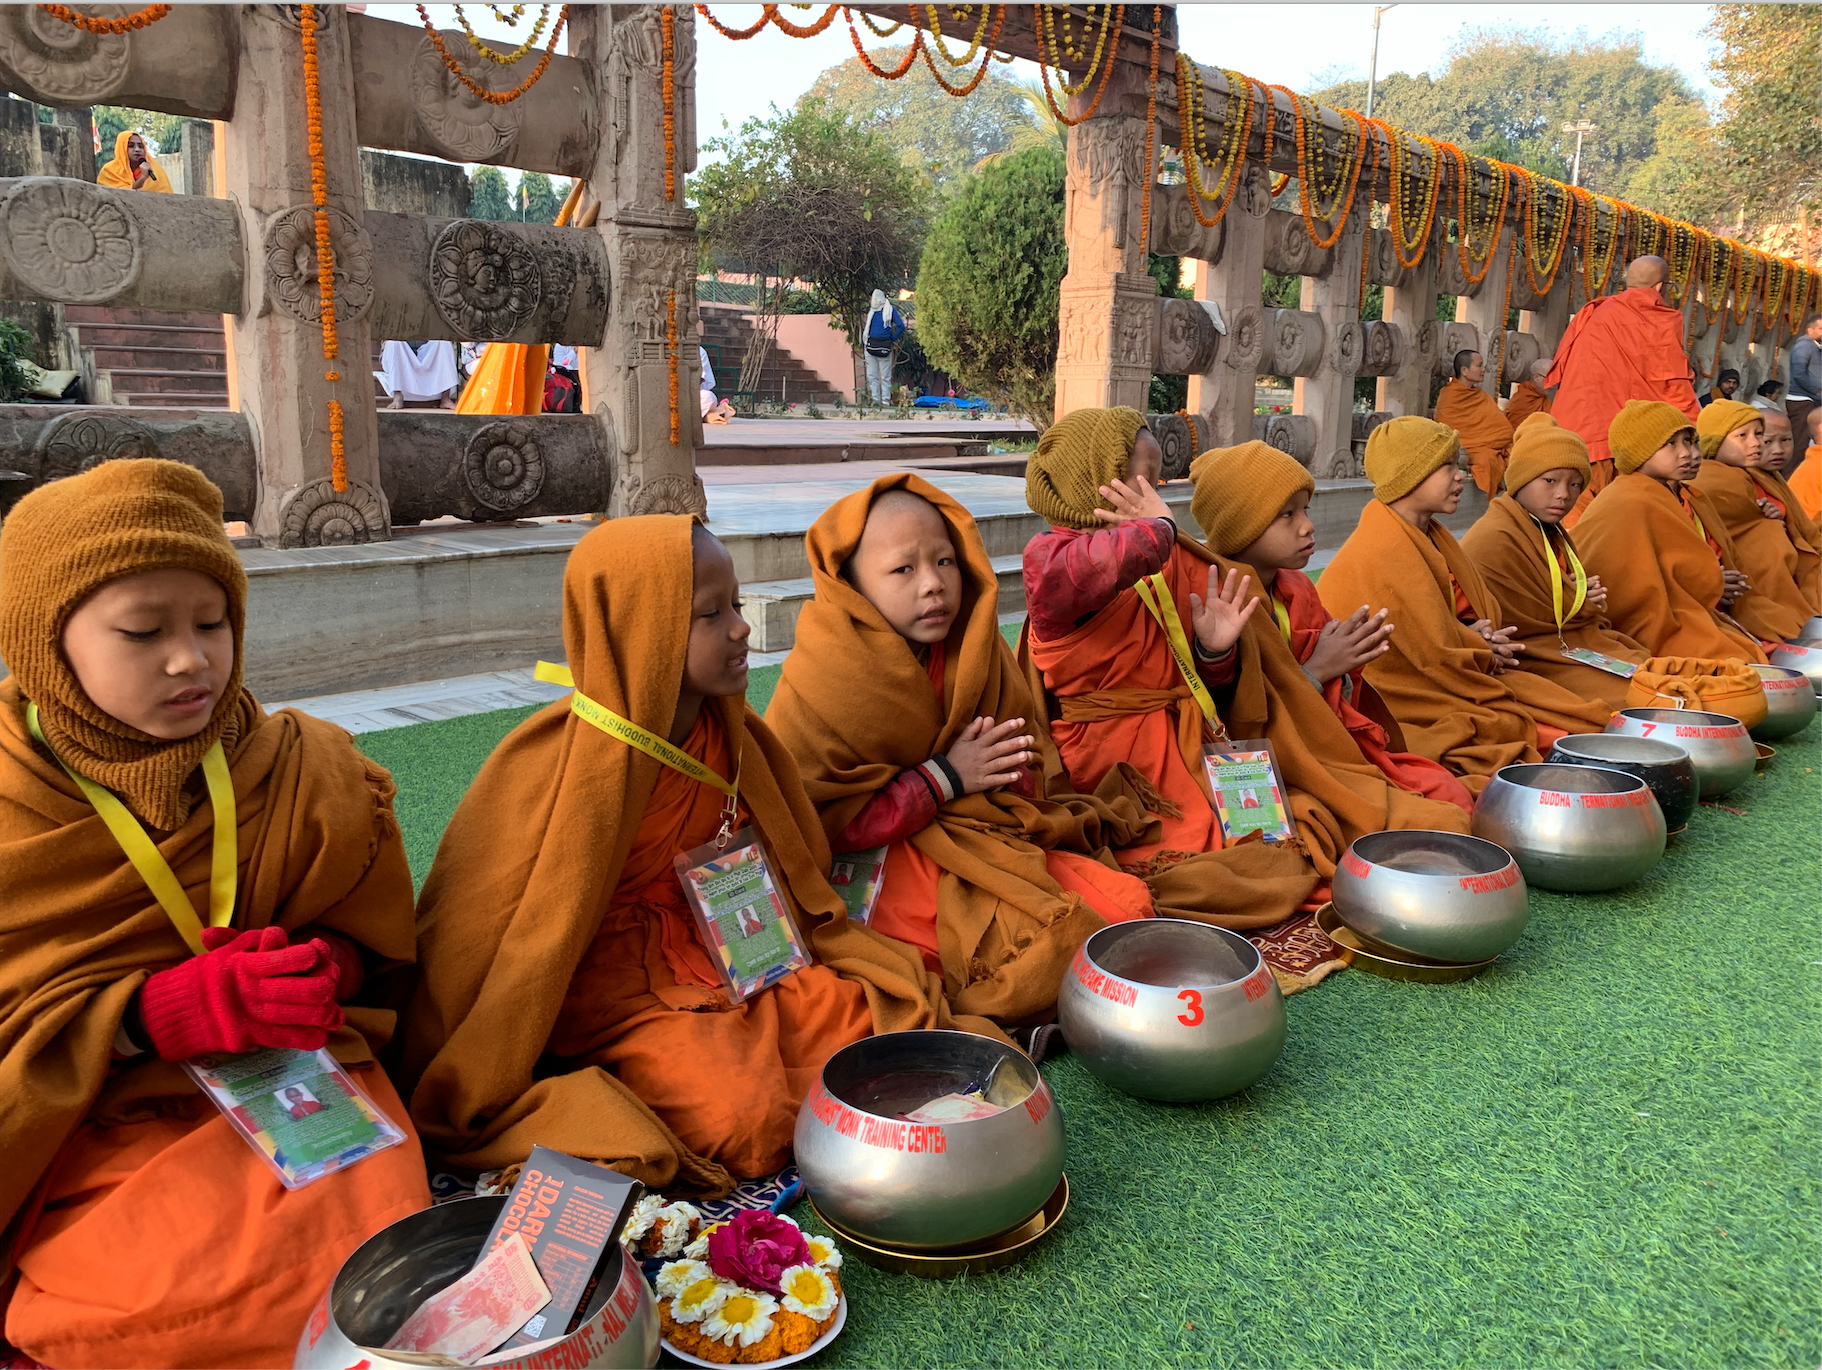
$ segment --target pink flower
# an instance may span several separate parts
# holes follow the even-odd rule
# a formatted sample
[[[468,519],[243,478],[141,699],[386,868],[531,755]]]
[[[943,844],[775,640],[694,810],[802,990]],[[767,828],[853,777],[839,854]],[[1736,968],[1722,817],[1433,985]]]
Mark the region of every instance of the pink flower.
[[[792,1223],[766,1210],[746,1210],[710,1233],[708,1241],[708,1264],[716,1275],[755,1290],[781,1294],[780,1276],[788,1268],[811,1261],[809,1250],[800,1230]]]

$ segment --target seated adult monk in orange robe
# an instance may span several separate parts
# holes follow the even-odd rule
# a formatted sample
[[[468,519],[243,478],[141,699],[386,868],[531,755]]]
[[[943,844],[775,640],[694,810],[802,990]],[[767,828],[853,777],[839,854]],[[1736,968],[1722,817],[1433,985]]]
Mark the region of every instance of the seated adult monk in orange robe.
[[[1776,468],[1785,451],[1781,443],[1775,453],[1766,445],[1766,428],[1775,419],[1789,435],[1786,417],[1733,401],[1720,400],[1703,409],[1696,431],[1704,460],[1692,484],[1708,497],[1731,537],[1734,554],[1753,591],[1737,607],[1734,616],[1763,640],[1794,640],[1808,619],[1822,612],[1822,587],[1818,587],[1818,536],[1815,522],[1804,513]]]
[[[1789,477],[1788,482],[1799,505],[1812,521],[1822,520],[1822,404],[1811,409],[1805,417],[1808,444],[1803,460]]]
[[[1332,617],[1303,568],[1315,551],[1314,526],[1307,513],[1316,482],[1292,456],[1255,440],[1231,449],[1215,449],[1201,454],[1192,465],[1194,517],[1206,532],[1206,549],[1251,569],[1270,605],[1271,621],[1259,617],[1261,660],[1277,665],[1281,646],[1301,671],[1266,670],[1284,696],[1274,715],[1294,714],[1302,723],[1295,732],[1319,753],[1320,772],[1300,775],[1298,784],[1315,782],[1322,772],[1376,797],[1375,824],[1362,832],[1411,827],[1454,829],[1460,818],[1429,803],[1413,804],[1402,791],[1471,812],[1473,800],[1466,787],[1441,763],[1405,750],[1402,731],[1361,670],[1385,651],[1393,629],[1383,610],[1370,616],[1363,605],[1344,621]],[[1297,683],[1313,688],[1354,745],[1350,751],[1326,719],[1306,707],[1308,691],[1295,689]],[[1245,712],[1245,679],[1229,712]],[[1282,755],[1285,749],[1274,736],[1274,749]],[[1364,813],[1349,818],[1372,820]]]
[[[1708,497],[1688,483],[1697,474],[1701,461],[1693,422],[1675,406],[1661,402],[1632,401],[1613,419],[1608,438],[1620,476],[1595,499],[1576,534],[1586,569],[1599,576],[1608,592],[1608,614],[1615,630],[1644,646],[1651,655],[1736,660],[1759,665],[1767,660],[1759,640],[1728,613],[1750,591],[1732,559],[1731,539]]]
[[[1525,419],[1536,413],[1550,414],[1552,410],[1552,402],[1546,388],[1548,375],[1553,365],[1553,359],[1545,358],[1533,363],[1527,378],[1514,385],[1504,412],[1506,420],[1515,432]]]
[[[202,1053],[327,1046],[393,1120],[410,1131],[404,1107],[373,1057],[394,1029],[377,974],[412,960],[411,882],[385,772],[359,755],[341,728],[288,710],[268,716],[240,683],[246,576],[222,526],[221,493],[193,466],[146,459],[109,462],[27,494],[8,516],[0,546],[0,652],[14,673],[0,684],[0,1169],[5,1340],[45,1365],[98,1367],[289,1365],[310,1312],[344,1259],[368,1236],[429,1203],[423,1157],[415,1138],[290,1192],[176,1063]],[[157,844],[136,868],[88,795]],[[213,874],[217,823],[229,830],[222,872]],[[163,905],[141,872],[175,883]]]
[[[1452,429],[1414,415],[1383,423],[1369,438],[1364,464],[1376,496],[1318,580],[1318,593],[1332,615],[1352,614],[1359,605],[1387,609],[1396,628],[1385,652],[1366,665],[1364,674],[1403,728],[1407,746],[1453,770],[1477,796],[1501,766],[1539,760],[1540,728],[1512,690],[1505,676],[1520,650],[1508,641],[1515,629],[1492,626],[1500,614],[1498,603],[1436,515],[1456,509],[1464,482],[1457,461],[1460,446]]]
[[[405,1027],[404,1072],[427,1147],[447,1165],[472,1172],[522,1161],[535,1143],[612,1166],[657,1188],[725,1192],[729,1177],[771,1174],[788,1162],[797,1108],[829,1055],[879,1027],[932,1025],[934,1017],[921,969],[909,961],[867,987],[820,964],[805,966],[735,1005],[699,936],[674,859],[718,838],[730,803],[719,784],[736,782],[734,829],[756,828],[776,887],[807,937],[819,921],[843,919],[843,904],[825,880],[830,858],[787,751],[745,704],[748,627],[738,613],[738,585],[727,549],[684,515],[618,518],[585,536],[569,555],[564,582],[564,640],[576,692],[528,718],[491,754],[453,816],[420,899],[421,978]],[[692,776],[588,721],[606,709],[713,774]]]
[[[1301,857],[1264,846],[1177,888],[1164,875],[1149,883],[1120,869],[1111,855],[1153,829],[1125,772],[1113,777],[1097,799],[1072,790],[1025,679],[997,627],[998,578],[963,506],[913,475],[884,477],[824,511],[806,537],[817,596],[803,611],[768,717],[804,767],[807,787],[837,852],[886,846],[884,882],[870,928],[916,948],[941,976],[952,1008],[1014,1027],[1049,1021],[1062,975],[1080,942],[1104,924],[1161,912],[1194,917],[1211,908],[1238,914],[1257,906],[1285,918],[1315,881]]]
[[[1573,528],[1596,494],[1616,477],[1608,436],[1610,426],[1624,405],[1633,399],[1672,403],[1693,423],[1700,411],[1683,342],[1685,320],[1662,297],[1670,269],[1662,258],[1647,255],[1628,264],[1623,292],[1590,300],[1572,318],[1557,351],[1546,383],[1556,390],[1552,413],[1560,426],[1579,435],[1588,445],[1593,478],[1563,526]]]
[[[1574,695],[1615,711],[1625,705],[1630,678],[1565,655],[1572,649],[1595,652],[1625,665],[1639,666],[1650,657],[1642,645],[1614,630],[1604,614],[1608,594],[1599,577],[1588,575],[1567,532],[1560,525],[1590,476],[1586,447],[1578,436],[1558,427],[1550,415],[1534,415],[1519,427],[1507,476],[1508,489],[1461,539],[1461,547],[1516,628],[1524,652],[1513,664],[1511,675],[1539,675]]]
[[[1481,352],[1461,351],[1453,359],[1453,378],[1445,384],[1438,396],[1434,414],[1435,422],[1456,430],[1476,484],[1491,499],[1501,489],[1513,437],[1513,425],[1491,394],[1481,388],[1485,375],[1485,361]]]

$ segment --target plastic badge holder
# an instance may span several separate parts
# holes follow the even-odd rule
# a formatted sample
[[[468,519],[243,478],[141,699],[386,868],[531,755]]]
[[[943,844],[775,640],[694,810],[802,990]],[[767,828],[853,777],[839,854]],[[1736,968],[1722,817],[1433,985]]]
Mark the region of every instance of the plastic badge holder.
[[[831,867],[830,884],[845,902],[850,922],[862,925],[869,924],[883,885],[887,846],[883,846],[841,854],[835,857]]]
[[[1626,679],[1633,677],[1640,667],[1591,649],[1564,646],[1561,653],[1565,658]]]
[[[242,1137],[257,1152],[286,1188],[294,1191],[407,1139],[405,1132],[392,1122],[326,1050],[308,1051],[274,1048],[233,1055],[206,1055],[183,1061],[183,1067]]]
[[[812,962],[777,889],[756,832],[749,826],[736,831],[724,846],[712,842],[677,856],[675,865],[705,945],[715,955],[717,967],[732,1002],[739,1003]]]
[[[1204,745],[1204,762],[1214,800],[1215,811],[1225,840],[1231,842],[1257,831],[1266,842],[1292,841],[1296,835],[1275,755],[1267,739],[1231,741]]]

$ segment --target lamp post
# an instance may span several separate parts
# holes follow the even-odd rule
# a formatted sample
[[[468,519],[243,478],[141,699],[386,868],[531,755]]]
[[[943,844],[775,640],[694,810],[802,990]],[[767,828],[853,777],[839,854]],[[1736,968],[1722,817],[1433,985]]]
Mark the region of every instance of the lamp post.
[[[1579,176],[1582,154],[1583,139],[1586,134],[1596,131],[1597,126],[1584,120],[1571,124],[1563,124],[1560,130],[1566,133],[1574,132],[1577,139],[1572,168],[1571,186],[1579,186]]]
[[[1369,119],[1373,117],[1375,101],[1377,53],[1382,14],[1397,6],[1394,4],[1373,7],[1373,38],[1369,68],[1369,79],[1365,115]]]

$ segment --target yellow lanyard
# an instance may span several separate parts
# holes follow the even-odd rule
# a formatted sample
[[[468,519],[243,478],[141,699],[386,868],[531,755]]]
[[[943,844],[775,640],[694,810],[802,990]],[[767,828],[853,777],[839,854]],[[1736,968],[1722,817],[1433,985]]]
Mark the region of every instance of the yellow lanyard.
[[[1292,629],[1287,607],[1276,596],[1275,591],[1268,592],[1272,611],[1281,635],[1287,646],[1292,646]]]
[[[194,954],[203,954],[202,925],[189,897],[162,854],[141,825],[112,792],[79,774],[58,756],[59,763],[81,789]],[[213,812],[213,838],[209,906],[209,927],[227,927],[232,917],[236,891],[237,841],[236,810],[232,783],[221,742],[215,742],[203,756],[201,763]],[[42,731],[36,703],[27,703],[27,720],[30,736],[50,750]]]
[[[1561,570],[1546,530],[1536,519],[1544,544],[1545,559],[1550,576],[1555,619],[1560,641],[1565,621],[1573,619],[1583,606],[1587,592],[1587,574],[1565,535],[1564,551],[1568,558],[1576,589],[1574,600],[1566,618],[1563,607],[1563,579]]]
[[[1136,582],[1134,588],[1142,602],[1165,631],[1169,648],[1180,672],[1205,718],[1210,724],[1218,726],[1220,721],[1213,699],[1195,666],[1190,645],[1168,585],[1161,572]]]

